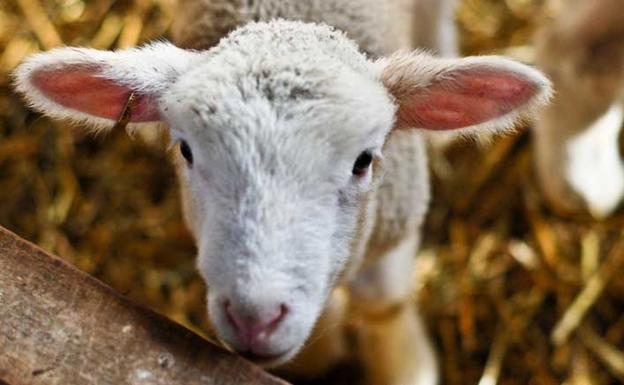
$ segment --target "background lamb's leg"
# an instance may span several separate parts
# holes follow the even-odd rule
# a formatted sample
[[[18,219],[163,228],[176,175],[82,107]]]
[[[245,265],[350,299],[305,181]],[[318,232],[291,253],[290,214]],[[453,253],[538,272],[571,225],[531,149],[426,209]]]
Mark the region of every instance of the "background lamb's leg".
[[[416,252],[419,244],[418,236],[414,235],[402,241],[394,248],[372,264],[361,271],[352,285],[352,297],[354,314],[360,322],[357,329],[358,354],[365,368],[369,383],[376,385],[432,385],[437,383],[438,373],[436,356],[412,296],[414,277],[413,271]]]
[[[561,121],[562,111],[557,110],[556,105],[562,103],[560,95],[558,100],[554,101],[553,105],[549,107],[550,111],[543,112],[540,121],[534,126],[534,143],[533,150],[536,161],[535,168],[537,178],[544,196],[551,208],[561,215],[572,215],[583,210],[585,205],[581,198],[571,188],[565,177],[565,171],[568,160],[565,143],[571,137],[578,133],[552,129],[548,127]]]

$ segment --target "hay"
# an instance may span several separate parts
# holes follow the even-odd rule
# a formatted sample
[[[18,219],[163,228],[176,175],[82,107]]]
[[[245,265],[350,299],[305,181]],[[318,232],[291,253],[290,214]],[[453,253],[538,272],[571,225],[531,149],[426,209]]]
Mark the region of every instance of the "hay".
[[[500,138],[480,152],[472,142],[452,146],[447,157],[434,156],[431,164],[437,175],[433,205],[428,221],[425,245],[419,262],[424,280],[418,294],[441,355],[445,384],[610,384],[624,380],[624,316],[624,285],[618,278],[624,262],[623,217],[620,213],[601,224],[585,218],[564,219],[548,212],[534,186],[529,134],[525,131],[517,135]],[[0,223],[141,302],[198,331],[207,332],[203,284],[194,270],[192,240],[182,224],[174,175],[162,147],[145,145],[117,131],[105,137],[94,137],[27,111],[9,89],[10,71],[28,54],[62,44],[88,45],[103,49],[127,47],[164,35],[174,15],[174,0],[94,0],[16,0],[0,2]],[[532,52],[527,42],[538,20],[555,10],[556,0],[546,5],[537,0],[464,0],[458,14],[466,53],[506,52],[530,61]],[[341,374],[334,383],[350,383]]]

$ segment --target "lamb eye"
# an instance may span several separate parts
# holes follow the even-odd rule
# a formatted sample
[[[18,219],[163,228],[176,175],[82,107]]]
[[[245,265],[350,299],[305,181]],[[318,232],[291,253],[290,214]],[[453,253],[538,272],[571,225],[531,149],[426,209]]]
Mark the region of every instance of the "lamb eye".
[[[190,147],[186,141],[182,140],[180,143],[180,151],[182,155],[188,163],[190,165],[192,165],[193,161],[193,156]]]
[[[361,153],[356,160],[353,167],[352,174],[358,176],[364,176],[368,170],[372,162],[373,158],[372,152],[367,150]]]

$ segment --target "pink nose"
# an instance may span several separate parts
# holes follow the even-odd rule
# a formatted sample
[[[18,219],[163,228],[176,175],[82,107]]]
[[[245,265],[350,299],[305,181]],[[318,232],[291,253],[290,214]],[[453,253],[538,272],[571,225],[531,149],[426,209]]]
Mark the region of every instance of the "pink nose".
[[[252,350],[257,347],[261,347],[284,319],[288,311],[286,304],[280,304],[274,311],[262,316],[245,317],[237,313],[228,300],[224,305],[227,317],[232,326],[235,331],[240,344],[247,348]]]

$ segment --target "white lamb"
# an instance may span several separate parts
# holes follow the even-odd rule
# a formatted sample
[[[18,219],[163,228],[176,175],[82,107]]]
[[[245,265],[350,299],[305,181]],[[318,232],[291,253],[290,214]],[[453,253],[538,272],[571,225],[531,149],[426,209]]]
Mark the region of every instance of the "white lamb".
[[[462,59],[438,59],[423,53],[401,52],[371,62],[345,34],[322,24],[277,20],[269,22],[253,22],[237,29],[210,51],[183,50],[165,42],[125,51],[108,52],[79,48],[64,48],[33,56],[16,71],[16,86],[33,107],[53,117],[81,121],[100,129],[110,127],[123,115],[140,129],[151,129],[144,122],[163,122],[169,129],[171,140],[179,146],[177,168],[182,189],[185,215],[198,244],[198,269],[209,287],[208,304],[210,317],[221,340],[234,350],[268,367],[286,363],[301,351],[307,340],[313,341],[298,356],[307,363],[297,367],[311,372],[324,369],[343,355],[342,305],[331,292],[339,286],[350,291],[353,312],[363,321],[358,331],[359,355],[366,369],[369,384],[436,384],[438,375],[435,357],[411,297],[414,257],[419,245],[419,234],[430,196],[423,133],[430,131],[454,131],[461,134],[507,130],[518,120],[529,116],[550,97],[550,82],[536,70],[500,57],[474,57]],[[341,2],[335,0],[335,13],[339,12]]]

